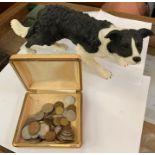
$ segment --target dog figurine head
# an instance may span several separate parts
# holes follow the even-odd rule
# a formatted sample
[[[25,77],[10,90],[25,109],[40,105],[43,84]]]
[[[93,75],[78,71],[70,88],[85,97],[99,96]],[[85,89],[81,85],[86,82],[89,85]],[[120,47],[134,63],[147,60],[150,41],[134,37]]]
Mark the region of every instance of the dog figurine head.
[[[118,30],[116,29],[111,31],[104,37],[109,39],[109,41],[107,45],[108,52],[111,54],[113,54],[123,58],[129,64],[136,64],[140,62],[141,60],[140,54],[141,54],[143,44],[143,40],[145,37],[153,35],[153,32],[150,30],[143,28],[138,30],[130,29],[126,29]]]

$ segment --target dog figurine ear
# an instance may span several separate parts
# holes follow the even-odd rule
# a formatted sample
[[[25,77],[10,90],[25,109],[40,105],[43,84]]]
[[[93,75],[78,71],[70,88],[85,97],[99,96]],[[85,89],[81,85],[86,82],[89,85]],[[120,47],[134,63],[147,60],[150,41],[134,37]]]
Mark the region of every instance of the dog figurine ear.
[[[105,36],[105,38],[109,38],[109,39],[113,40],[117,39],[121,37],[120,35],[120,31],[116,30],[114,30],[110,32]]]
[[[138,34],[139,32],[144,39],[145,37],[154,35],[154,34],[151,30],[144,28],[141,29],[139,29],[138,32]]]

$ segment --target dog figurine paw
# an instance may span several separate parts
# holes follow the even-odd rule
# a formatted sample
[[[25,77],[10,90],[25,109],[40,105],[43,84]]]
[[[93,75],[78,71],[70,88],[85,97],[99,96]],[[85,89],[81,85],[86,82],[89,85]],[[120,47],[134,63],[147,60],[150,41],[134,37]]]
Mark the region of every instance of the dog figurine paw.
[[[119,60],[119,65],[123,67],[126,67],[130,64],[128,62],[122,59]]]
[[[103,78],[107,80],[112,78],[112,73],[110,71],[106,71],[102,69],[98,71],[99,75]]]

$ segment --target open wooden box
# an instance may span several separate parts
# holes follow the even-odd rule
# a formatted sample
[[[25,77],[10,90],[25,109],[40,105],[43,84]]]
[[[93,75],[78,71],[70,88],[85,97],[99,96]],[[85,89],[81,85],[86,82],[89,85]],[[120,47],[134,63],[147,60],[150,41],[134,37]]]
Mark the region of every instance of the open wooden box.
[[[16,129],[15,135],[13,141],[13,146],[26,147],[66,147],[70,148],[75,147],[80,147],[82,139],[81,130],[81,124],[82,102],[82,94],[81,92],[82,88],[81,67],[81,63],[79,55],[65,55],[35,55],[32,54],[28,55],[23,55],[19,54],[17,55],[13,55],[10,59],[11,64],[17,74],[24,85],[27,91],[25,96],[23,105]],[[42,106],[47,103],[54,103],[57,101],[62,101],[66,95],[73,95],[76,99],[76,104],[75,102],[77,116],[76,120],[72,122],[72,126],[75,134],[74,142],[70,143],[62,144],[63,143],[42,142],[34,144],[33,143],[29,143],[21,138],[21,130],[27,118],[35,113],[39,111]]]

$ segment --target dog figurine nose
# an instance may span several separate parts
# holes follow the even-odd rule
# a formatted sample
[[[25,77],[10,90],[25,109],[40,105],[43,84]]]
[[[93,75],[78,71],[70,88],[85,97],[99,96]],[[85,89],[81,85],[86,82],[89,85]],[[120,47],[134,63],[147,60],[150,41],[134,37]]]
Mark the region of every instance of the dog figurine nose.
[[[141,58],[137,56],[132,58],[134,59],[133,60],[137,63],[141,61]]]

